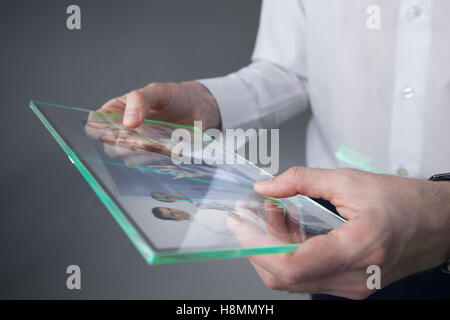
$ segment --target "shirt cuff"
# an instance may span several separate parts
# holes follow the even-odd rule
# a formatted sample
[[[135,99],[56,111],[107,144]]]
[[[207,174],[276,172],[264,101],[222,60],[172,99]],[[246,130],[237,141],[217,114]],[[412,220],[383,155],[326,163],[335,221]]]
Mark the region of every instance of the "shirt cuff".
[[[222,129],[233,128],[240,128],[244,129],[253,128],[257,128],[259,123],[257,109],[252,101],[252,97],[250,91],[242,81],[233,74],[227,76],[207,79],[195,80],[205,86],[212,94],[216,99],[220,112],[221,117]]]

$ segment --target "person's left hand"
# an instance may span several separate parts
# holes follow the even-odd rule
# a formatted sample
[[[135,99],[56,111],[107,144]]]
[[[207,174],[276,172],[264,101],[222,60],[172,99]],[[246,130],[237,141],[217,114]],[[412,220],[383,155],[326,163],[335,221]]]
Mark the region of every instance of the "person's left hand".
[[[349,221],[325,235],[315,236],[306,240],[292,253],[253,256],[249,258],[265,285],[273,289],[294,292],[325,293],[355,299],[363,299],[375,292],[367,287],[367,280],[370,275],[367,271],[368,266],[375,265],[381,267],[381,283],[382,287],[408,275],[432,268],[444,262],[450,256],[450,184],[446,182],[435,182],[369,173],[351,169],[330,170],[293,167],[283,174],[270,180],[260,181],[255,184],[255,190],[263,195],[273,197],[289,197],[297,194],[326,199],[335,205],[339,213]],[[251,245],[245,242],[255,238],[247,235],[254,231],[254,227],[238,215],[230,215],[228,225],[243,247]],[[280,230],[280,226],[268,225],[273,230]],[[272,217],[271,222],[280,221],[284,224],[283,220]],[[266,236],[261,232],[261,237],[272,237],[270,231]],[[291,243],[293,239],[286,239],[285,243]],[[258,242],[265,243],[262,238]]]

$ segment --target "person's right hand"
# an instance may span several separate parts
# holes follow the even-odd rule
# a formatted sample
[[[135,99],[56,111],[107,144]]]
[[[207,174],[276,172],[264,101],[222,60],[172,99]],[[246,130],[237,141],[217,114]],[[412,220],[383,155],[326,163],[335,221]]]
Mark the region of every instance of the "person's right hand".
[[[104,112],[123,113],[123,126],[127,128],[137,128],[148,116],[148,118],[181,124],[193,125],[193,121],[202,121],[202,130],[221,127],[221,122],[219,109],[216,101],[214,97],[205,86],[198,82],[192,81],[179,83],[152,83],[143,88],[132,91],[122,96],[114,98],[105,103],[98,111]]]
[[[446,182],[434,182],[382,174],[375,174],[353,169],[319,169],[299,167],[293,167],[281,175],[270,179],[256,182],[254,187],[257,192],[267,197],[276,198],[285,198],[300,194],[311,197],[329,200],[347,221],[327,234],[317,235],[306,240],[290,254],[258,255],[248,257],[268,288],[293,292],[324,293],[354,299],[363,299],[374,293],[374,287],[368,285],[371,272],[369,268],[378,267],[380,271],[379,285],[383,287],[409,275],[434,268],[450,258],[450,184]],[[258,231],[238,214],[229,216],[227,222],[228,226],[243,247],[283,245],[300,242],[293,231],[298,230],[280,211],[275,208],[265,216],[267,232]]]

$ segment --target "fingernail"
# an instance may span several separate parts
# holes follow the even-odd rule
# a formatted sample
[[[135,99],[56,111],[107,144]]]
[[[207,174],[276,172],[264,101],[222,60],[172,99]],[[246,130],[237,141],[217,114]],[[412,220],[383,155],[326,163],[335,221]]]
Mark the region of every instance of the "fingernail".
[[[123,121],[124,125],[132,125],[139,121],[141,117],[141,113],[139,112],[127,112],[124,117]]]

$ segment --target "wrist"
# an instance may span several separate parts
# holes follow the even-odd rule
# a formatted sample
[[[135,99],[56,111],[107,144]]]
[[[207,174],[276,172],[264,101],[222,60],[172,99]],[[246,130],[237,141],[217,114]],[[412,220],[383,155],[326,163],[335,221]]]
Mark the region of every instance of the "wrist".
[[[446,261],[450,261],[450,182],[446,181],[441,181],[443,182],[437,182],[441,185],[442,189],[443,197],[444,201],[444,205],[442,206],[443,214],[445,221],[444,221],[446,233],[446,253],[445,257]]]
[[[197,114],[197,119],[203,121],[203,130],[206,130],[210,128],[214,128],[221,129],[221,116],[219,107],[216,99],[206,86],[201,83],[197,81],[188,81],[180,83],[192,89],[195,93],[193,99],[198,107],[196,114]]]
[[[407,267],[403,270],[404,274],[409,274],[431,269],[440,265],[448,261],[450,250],[450,184],[445,185],[440,182],[412,179],[407,179],[410,188],[405,188],[402,193],[407,195],[405,202],[406,209],[404,217],[406,223],[402,231],[398,232],[405,234],[406,241],[400,264]]]
[[[434,182],[426,182],[426,186],[428,189],[428,210],[423,213],[428,217],[429,229],[436,234],[441,240],[440,242],[442,251],[440,257],[442,263],[450,259],[450,182],[446,181],[436,181]]]

